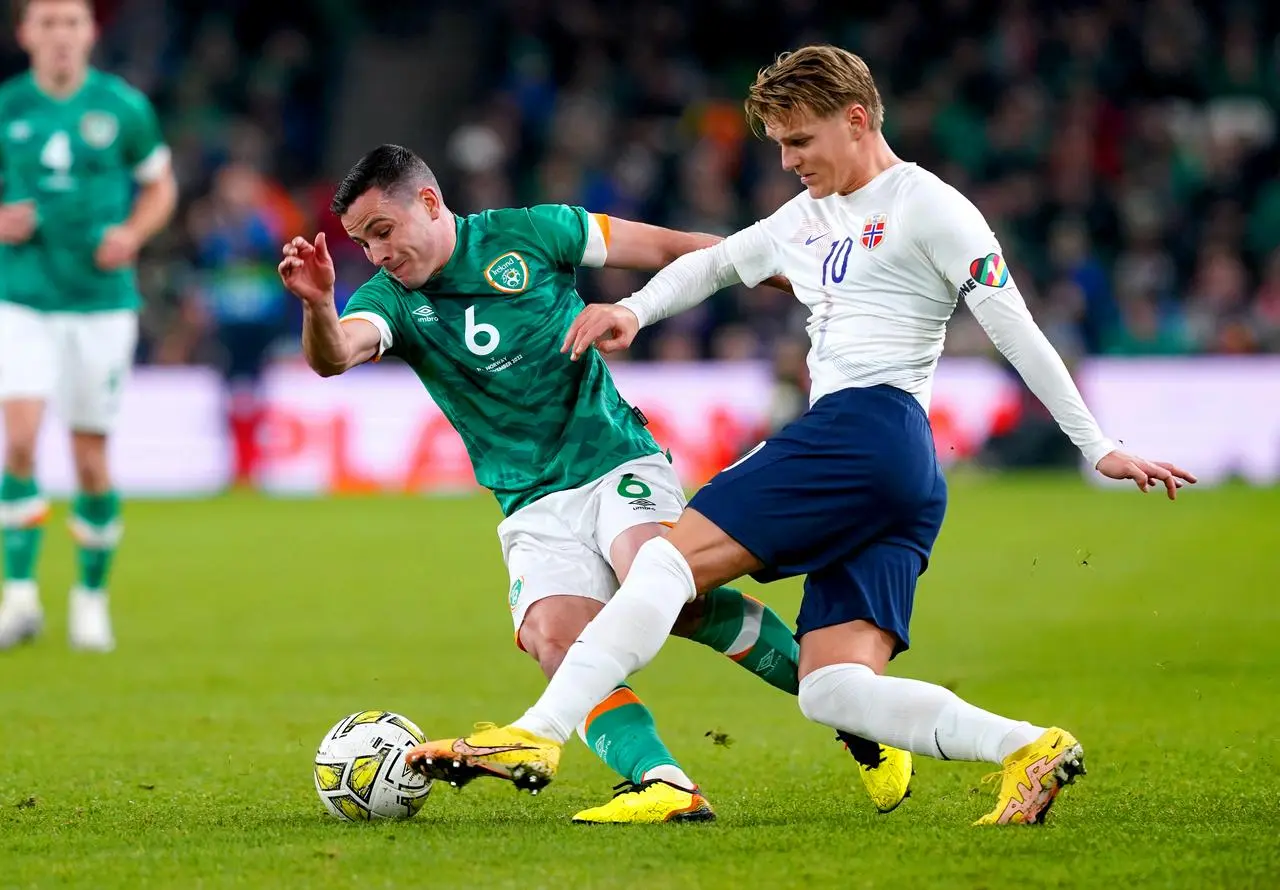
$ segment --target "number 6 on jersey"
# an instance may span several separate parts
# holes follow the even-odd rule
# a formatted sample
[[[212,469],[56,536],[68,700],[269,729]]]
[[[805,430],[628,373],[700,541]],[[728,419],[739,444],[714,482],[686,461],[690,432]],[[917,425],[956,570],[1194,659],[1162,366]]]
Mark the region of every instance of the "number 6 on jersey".
[[[476,323],[476,305],[470,305],[465,312],[465,327],[464,336],[467,347],[474,355],[485,356],[493,352],[498,346],[500,342],[500,333],[494,325],[486,323]],[[485,342],[481,343],[477,337],[482,334],[486,337]]]

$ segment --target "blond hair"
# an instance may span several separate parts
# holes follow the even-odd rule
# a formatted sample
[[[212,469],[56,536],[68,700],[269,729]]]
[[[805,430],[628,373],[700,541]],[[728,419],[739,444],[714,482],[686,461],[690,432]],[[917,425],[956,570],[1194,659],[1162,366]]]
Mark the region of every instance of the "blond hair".
[[[759,134],[768,123],[785,121],[798,112],[809,112],[819,117],[827,117],[852,104],[860,104],[866,109],[870,129],[879,130],[883,122],[883,103],[868,66],[858,55],[833,45],[811,45],[779,55],[772,65],[760,69],[744,103],[747,117],[753,131]]]

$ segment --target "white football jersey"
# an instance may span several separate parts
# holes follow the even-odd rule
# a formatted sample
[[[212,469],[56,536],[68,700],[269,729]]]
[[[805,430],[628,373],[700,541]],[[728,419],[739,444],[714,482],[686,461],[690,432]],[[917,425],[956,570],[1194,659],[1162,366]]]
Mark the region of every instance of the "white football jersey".
[[[946,326],[961,296],[973,307],[995,294],[1015,287],[996,237],[980,212],[962,193],[913,163],[899,163],[849,195],[814,199],[803,191],[768,218],[726,239],[724,244],[739,276],[749,287],[779,273],[791,281],[795,295],[810,311],[807,328],[811,341],[808,363],[812,381],[811,402],[842,388],[889,384],[912,394],[928,409],[934,372],[944,344]]]

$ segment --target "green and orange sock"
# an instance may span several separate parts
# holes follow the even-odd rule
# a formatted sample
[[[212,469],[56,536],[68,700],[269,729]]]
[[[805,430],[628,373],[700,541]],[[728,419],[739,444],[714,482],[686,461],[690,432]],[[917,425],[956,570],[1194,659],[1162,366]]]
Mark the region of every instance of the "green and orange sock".
[[[34,579],[48,508],[47,502],[41,496],[35,478],[14,476],[6,471],[0,479],[0,533],[3,537],[4,565],[4,577],[6,581],[30,581]]]
[[[648,779],[660,778],[690,789],[694,786],[659,736],[652,714],[628,685],[619,685],[591,711],[578,731],[584,741],[608,767],[629,781],[638,784]]]

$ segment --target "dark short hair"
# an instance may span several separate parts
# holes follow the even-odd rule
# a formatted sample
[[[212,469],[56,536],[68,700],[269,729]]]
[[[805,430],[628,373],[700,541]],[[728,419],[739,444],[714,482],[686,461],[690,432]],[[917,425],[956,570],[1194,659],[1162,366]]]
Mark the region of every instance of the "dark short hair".
[[[339,216],[345,214],[352,204],[370,189],[377,188],[389,193],[411,186],[428,185],[438,187],[435,175],[425,162],[413,151],[398,145],[384,144],[368,152],[350,169],[338,186],[330,205],[331,211]]]

